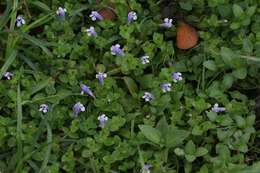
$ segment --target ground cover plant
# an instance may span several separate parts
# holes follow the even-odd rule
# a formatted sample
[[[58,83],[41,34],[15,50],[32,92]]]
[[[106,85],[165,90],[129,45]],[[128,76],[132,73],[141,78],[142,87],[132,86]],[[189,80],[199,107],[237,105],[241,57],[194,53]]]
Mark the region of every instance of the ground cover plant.
[[[144,0],[12,0],[0,1],[0,150],[0,173],[25,173],[29,172],[52,173],[66,172],[71,173],[141,173],[260,173],[259,154],[259,130],[260,84],[259,80],[260,66],[260,2],[256,0]]]

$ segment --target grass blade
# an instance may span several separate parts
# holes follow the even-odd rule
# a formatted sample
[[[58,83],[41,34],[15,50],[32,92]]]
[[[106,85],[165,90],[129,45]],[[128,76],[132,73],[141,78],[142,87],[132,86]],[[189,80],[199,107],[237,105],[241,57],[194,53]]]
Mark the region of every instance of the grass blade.
[[[0,80],[2,78],[4,74],[8,69],[15,59],[17,55],[17,51],[15,50],[13,50],[10,55],[6,60],[0,71]]]
[[[20,84],[18,84],[17,91],[17,130],[16,134],[17,144],[17,160],[16,158],[17,162],[16,161],[18,167],[18,163],[21,162],[23,154],[22,151],[23,148],[22,143],[22,116],[23,118],[22,111],[22,101],[21,97]]]
[[[47,12],[50,12],[51,10],[48,5],[45,4],[39,1],[29,1],[29,3],[39,8],[40,9],[41,9]]]
[[[21,33],[22,36],[24,36],[22,37],[26,39],[35,45],[41,48],[47,55],[51,57],[53,56],[51,52],[50,51],[46,46],[47,43],[44,42],[29,35],[24,33]]]
[[[26,32],[33,28],[40,26],[46,23],[52,19],[53,19],[54,15],[54,13],[50,13],[52,14],[48,14],[42,17],[37,20],[36,20],[30,24],[26,26],[23,28],[23,32]]]
[[[4,13],[0,18],[0,32],[5,25],[6,25],[9,20],[11,16],[10,14],[11,12],[11,6],[9,1],[7,1],[6,9]]]
[[[46,170],[47,165],[49,161],[50,153],[51,155],[52,145],[52,130],[46,118],[41,114],[41,118],[43,119],[47,129],[47,143],[49,144],[45,153],[44,159],[41,166],[39,173],[43,173],[42,172],[44,173]]]

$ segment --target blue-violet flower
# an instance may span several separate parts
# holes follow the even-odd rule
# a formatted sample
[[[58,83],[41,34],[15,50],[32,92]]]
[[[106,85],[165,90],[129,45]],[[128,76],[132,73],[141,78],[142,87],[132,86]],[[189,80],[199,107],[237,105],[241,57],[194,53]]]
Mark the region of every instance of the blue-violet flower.
[[[91,91],[89,86],[82,84],[81,85],[81,94],[85,94],[83,93],[90,95],[91,97],[95,97],[92,91]]]
[[[57,11],[56,10],[56,14],[61,18],[64,19],[65,18],[65,14],[67,11],[65,8],[59,7]]]
[[[216,113],[223,112],[226,110],[225,107],[219,107],[218,103],[215,103],[212,109],[212,111]]]
[[[155,97],[149,92],[144,92],[144,95],[142,97],[145,101],[146,102],[152,101],[151,100]]]
[[[89,27],[91,28],[86,29],[87,35],[90,36],[97,36],[97,34],[94,27],[92,26]]]
[[[174,20],[167,18],[165,18],[164,21],[165,22],[160,25],[163,27],[169,28],[172,27],[172,21]]]
[[[99,81],[101,85],[104,85],[104,80],[107,76],[107,74],[102,72],[98,72],[100,73],[96,74],[96,77]]]
[[[146,55],[141,57],[140,56],[141,63],[144,64],[148,64],[150,62],[149,59],[150,57]]]
[[[172,78],[175,83],[182,80],[183,78],[182,79],[182,74],[180,72],[176,72],[172,74]]]
[[[137,20],[137,16],[136,12],[132,11],[131,10],[128,14],[128,23],[130,23],[135,20]]]
[[[73,107],[73,114],[76,118],[80,112],[84,112],[85,110],[85,108],[83,104],[79,102],[77,102]]]
[[[123,49],[121,49],[119,44],[115,44],[117,45],[112,45],[111,50],[111,54],[117,56],[124,56],[124,52]]]
[[[40,112],[47,113],[49,110],[49,108],[47,104],[41,104],[39,110]]]
[[[161,83],[161,88],[164,93],[167,92],[171,91],[171,83],[163,83],[162,85]]]
[[[153,166],[150,164],[144,164],[142,171],[142,173],[150,173],[150,168]]]
[[[101,114],[98,118],[100,124],[98,125],[102,128],[104,128],[105,125],[108,120],[108,118],[105,114]]]
[[[20,27],[25,24],[25,20],[23,16],[22,15],[18,15],[16,19],[16,26],[19,27]]]
[[[99,20],[103,20],[103,16],[101,15],[96,11],[92,11],[90,15],[88,16],[93,20],[91,21],[96,21],[98,19]]]
[[[7,80],[11,80],[12,76],[13,78],[13,73],[9,72],[5,72],[4,76]]]

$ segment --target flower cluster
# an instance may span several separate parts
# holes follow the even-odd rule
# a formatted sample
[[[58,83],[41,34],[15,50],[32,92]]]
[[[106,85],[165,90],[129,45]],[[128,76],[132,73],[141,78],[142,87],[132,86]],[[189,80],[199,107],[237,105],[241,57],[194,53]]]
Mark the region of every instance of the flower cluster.
[[[167,28],[171,28],[172,26],[172,24],[173,20],[168,18],[165,18],[164,21],[165,22],[161,24],[161,26]]]
[[[162,90],[163,93],[170,92],[171,90],[171,88],[172,84],[168,82],[164,83],[163,82],[160,86]],[[172,75],[172,79],[174,83],[178,83],[177,82],[182,80],[183,78],[182,79],[182,74],[179,72],[174,72]],[[142,98],[146,101],[144,102],[150,102],[154,98],[153,94],[149,92],[145,92]]]

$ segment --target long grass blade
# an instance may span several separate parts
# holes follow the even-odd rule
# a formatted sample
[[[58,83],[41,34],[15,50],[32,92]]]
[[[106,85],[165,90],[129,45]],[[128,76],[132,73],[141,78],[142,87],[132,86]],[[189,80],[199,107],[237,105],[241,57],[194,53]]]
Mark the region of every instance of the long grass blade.
[[[0,20],[0,32],[5,25],[6,25],[9,20],[11,16],[10,14],[11,12],[11,8],[10,1],[7,1],[6,9],[3,15],[1,15]]]
[[[17,152],[16,156],[17,164],[18,166],[18,164],[22,159],[23,154],[22,152],[23,148],[22,141],[22,117],[23,119],[22,110],[22,101],[21,97],[20,84],[18,84],[17,91],[17,130],[16,134],[17,146]]]
[[[51,52],[46,46],[47,43],[40,40],[25,33],[21,33],[23,37],[24,38],[32,43],[38,47],[40,47],[47,55],[51,57],[53,56]]]
[[[14,61],[17,55],[17,51],[15,50],[13,50],[10,55],[9,58],[8,56],[4,64],[1,68],[0,73],[0,80],[2,78],[4,74],[8,69]]]
[[[39,8],[40,9],[41,9],[47,12],[50,12],[51,10],[48,5],[44,4],[43,2],[37,1],[29,1],[30,4],[34,5],[34,6]]]
[[[45,153],[44,159],[41,166],[39,173],[44,173],[46,170],[47,165],[49,161],[50,153],[51,155],[52,145],[52,130],[46,118],[41,114],[41,118],[43,119],[47,129],[47,143],[49,144]]]

